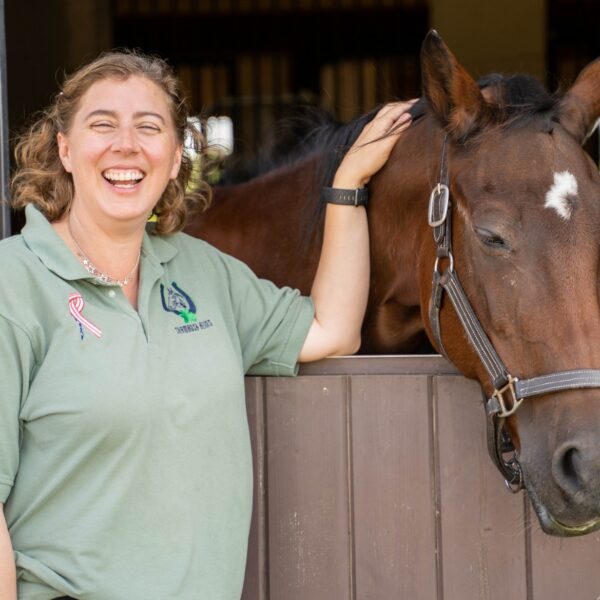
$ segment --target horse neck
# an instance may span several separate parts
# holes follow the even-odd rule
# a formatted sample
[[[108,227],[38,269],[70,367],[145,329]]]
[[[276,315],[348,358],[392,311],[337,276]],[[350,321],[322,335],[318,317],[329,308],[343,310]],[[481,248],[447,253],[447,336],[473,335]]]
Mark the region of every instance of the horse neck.
[[[420,304],[420,290],[423,284],[419,266],[432,246],[430,242],[432,233],[427,221],[428,202],[431,191],[438,181],[441,140],[441,133],[429,123],[423,122],[414,125],[405,132],[398,142],[390,159],[384,168],[373,180],[371,187],[372,202],[369,217],[371,232],[371,249],[374,259],[373,269],[385,273],[385,279],[394,282],[387,291],[388,296],[404,306],[416,306]]]

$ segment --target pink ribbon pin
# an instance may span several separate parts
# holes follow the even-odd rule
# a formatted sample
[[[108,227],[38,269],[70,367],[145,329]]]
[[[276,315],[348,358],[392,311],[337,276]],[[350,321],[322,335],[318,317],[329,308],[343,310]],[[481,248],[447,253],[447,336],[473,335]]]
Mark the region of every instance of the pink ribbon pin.
[[[83,298],[80,293],[74,293],[69,295],[68,304],[70,313],[79,324],[85,327],[98,338],[102,338],[102,331],[85,318],[82,314],[83,309],[85,305]]]

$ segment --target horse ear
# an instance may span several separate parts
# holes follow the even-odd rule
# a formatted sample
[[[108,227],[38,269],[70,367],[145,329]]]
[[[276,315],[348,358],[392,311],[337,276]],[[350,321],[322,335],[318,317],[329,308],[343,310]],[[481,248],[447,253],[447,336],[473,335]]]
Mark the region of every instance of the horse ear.
[[[560,116],[559,120],[562,126],[568,131],[581,143],[591,134],[600,118],[600,57],[587,66],[580,74],[571,88],[565,95],[560,106]]]
[[[476,82],[459,63],[435,30],[431,30],[427,35],[422,45],[421,54],[421,64],[423,95],[427,100],[437,118],[450,135],[459,139],[464,139],[479,128],[487,119],[489,110]]]

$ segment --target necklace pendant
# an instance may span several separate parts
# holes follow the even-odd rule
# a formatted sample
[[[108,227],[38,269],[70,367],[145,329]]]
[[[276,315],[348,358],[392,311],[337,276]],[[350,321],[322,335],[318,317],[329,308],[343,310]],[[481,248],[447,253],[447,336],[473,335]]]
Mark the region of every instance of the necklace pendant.
[[[126,286],[129,283],[139,264],[141,259],[141,247],[139,250],[136,261],[131,271],[127,274],[123,280],[115,279],[100,271],[87,256],[79,244],[71,231],[70,222],[68,222],[69,233],[78,251],[78,256],[83,267],[103,285],[116,285],[120,287]]]

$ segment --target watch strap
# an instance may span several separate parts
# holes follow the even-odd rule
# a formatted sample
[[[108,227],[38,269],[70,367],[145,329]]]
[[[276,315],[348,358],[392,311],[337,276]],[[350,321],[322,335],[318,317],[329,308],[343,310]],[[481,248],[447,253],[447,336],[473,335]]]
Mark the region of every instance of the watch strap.
[[[366,206],[368,202],[368,192],[367,188],[346,189],[339,188],[324,187],[322,191],[322,199],[327,203],[352,206]]]

